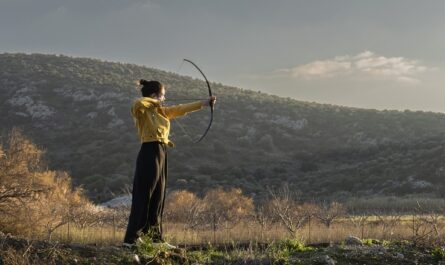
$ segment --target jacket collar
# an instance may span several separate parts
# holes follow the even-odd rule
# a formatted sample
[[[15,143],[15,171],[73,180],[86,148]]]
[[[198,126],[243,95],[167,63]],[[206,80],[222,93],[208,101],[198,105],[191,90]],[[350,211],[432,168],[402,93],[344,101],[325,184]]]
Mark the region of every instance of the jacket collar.
[[[156,106],[160,106],[161,105],[160,100],[155,99],[150,97],[143,97],[139,100],[141,100],[141,102],[146,103],[150,103]]]

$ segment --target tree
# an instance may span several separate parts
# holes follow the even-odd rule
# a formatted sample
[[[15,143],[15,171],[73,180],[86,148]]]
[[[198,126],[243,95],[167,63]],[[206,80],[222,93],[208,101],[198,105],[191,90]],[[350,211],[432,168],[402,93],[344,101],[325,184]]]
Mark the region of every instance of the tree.
[[[273,204],[269,201],[265,201],[263,202],[262,202],[257,206],[253,216],[256,223],[257,223],[261,226],[260,240],[263,240],[264,236],[264,231],[265,231],[269,230],[272,226],[272,224],[278,221],[278,220],[274,214],[273,208]]]
[[[350,210],[349,208],[349,213],[348,218],[353,225],[358,229],[360,229],[361,233],[361,238],[364,238],[365,227],[368,222],[370,215],[368,212],[357,210],[359,209],[352,208]]]
[[[166,202],[166,209],[165,214],[171,221],[183,223],[184,229],[193,229],[197,227],[203,223],[204,213],[205,208],[202,199],[198,198],[194,193],[184,190],[175,191],[168,195]]]
[[[302,205],[303,204],[298,203],[298,197],[297,193],[290,191],[288,185],[284,185],[278,192],[271,192],[272,202],[271,200],[274,213],[280,218],[281,222],[286,228],[289,233],[292,237],[296,237],[296,232],[307,222],[309,217],[308,213]]]
[[[52,234],[57,228],[68,223],[72,214],[78,212],[82,209],[84,209],[84,202],[80,189],[72,189],[70,176],[66,172],[49,171],[48,171],[37,174],[41,182],[46,184],[46,191],[41,193],[28,203],[27,207],[33,210],[34,222],[41,225],[45,230],[48,239],[51,239]]]
[[[230,229],[242,219],[252,214],[254,208],[253,199],[245,196],[242,194],[242,190],[237,188],[233,188],[227,191],[221,188],[217,188],[207,192],[203,199],[205,219],[211,224],[214,234],[214,240],[216,231],[223,223],[226,229]]]
[[[314,213],[314,216],[329,229],[334,221],[339,218],[345,215],[346,213],[346,209],[341,203],[335,202],[328,203],[326,202],[322,202],[317,208]]]
[[[73,189],[71,183],[71,177],[65,172],[47,170],[42,159],[43,151],[40,149],[24,136],[20,130],[13,129],[8,139],[6,148],[0,147],[0,210],[2,217],[0,220],[0,230],[17,234],[22,234],[35,235],[44,231],[48,238],[51,238],[52,233],[59,227],[65,224],[69,221],[71,213],[78,209],[83,207],[84,203],[89,201],[84,197],[81,188]]]
[[[382,226],[382,234],[383,238],[387,238],[388,233],[391,237],[393,233],[395,228],[401,223],[402,217],[402,213],[395,211],[388,213],[380,211],[374,211],[374,214],[379,221]]]
[[[13,129],[9,135],[7,140],[7,144],[6,148],[0,147],[1,151],[0,160],[0,213],[4,216],[0,220],[0,227],[5,232],[10,232],[14,233],[18,229],[28,227],[21,222],[18,223],[14,221],[17,217],[17,212],[20,211],[22,206],[32,200],[34,196],[45,191],[45,185],[36,180],[38,176],[34,172],[42,169],[42,164],[41,159],[43,151],[37,148],[33,143],[23,136],[22,132],[18,129]],[[29,232],[33,229],[27,229],[23,232]]]
[[[414,212],[418,214],[413,215],[412,227],[413,231],[413,242],[418,243],[421,241],[429,241],[429,243],[441,243],[441,230],[443,229],[444,225],[442,221],[444,210],[445,208],[442,206],[438,206],[434,207],[431,205],[423,205],[417,201],[417,206]]]

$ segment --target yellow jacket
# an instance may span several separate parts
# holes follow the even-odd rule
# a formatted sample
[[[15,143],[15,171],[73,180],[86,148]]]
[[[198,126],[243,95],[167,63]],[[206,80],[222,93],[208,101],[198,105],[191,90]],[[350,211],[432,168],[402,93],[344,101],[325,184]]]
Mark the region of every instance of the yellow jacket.
[[[161,106],[160,101],[149,97],[143,97],[136,100],[131,109],[131,113],[138,131],[139,136],[142,143],[156,141],[162,142],[172,147],[174,145],[168,138],[170,130],[170,120],[184,115],[188,113],[202,109],[202,102],[200,101],[187,104],[183,104],[167,107]]]

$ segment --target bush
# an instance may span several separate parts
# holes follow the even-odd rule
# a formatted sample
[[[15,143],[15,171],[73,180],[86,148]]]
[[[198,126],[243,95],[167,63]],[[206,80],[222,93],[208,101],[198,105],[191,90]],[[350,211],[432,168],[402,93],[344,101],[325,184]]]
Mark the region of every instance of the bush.
[[[432,250],[431,254],[436,261],[445,260],[445,249],[442,247],[436,247]]]
[[[276,242],[270,245],[266,251],[267,255],[271,261],[272,264],[289,264],[289,259],[294,253],[312,251],[316,250],[316,248],[312,247],[305,246],[302,242],[296,239],[287,239]]]
[[[0,221],[0,231],[31,236],[36,236],[44,234],[49,238],[56,229],[68,222],[74,213],[80,212],[89,201],[83,196],[83,192],[80,188],[72,189],[71,178],[66,172],[48,170],[42,158],[44,151],[39,148],[24,136],[20,130],[13,129],[7,140],[6,148],[0,147],[0,211],[2,214]]]

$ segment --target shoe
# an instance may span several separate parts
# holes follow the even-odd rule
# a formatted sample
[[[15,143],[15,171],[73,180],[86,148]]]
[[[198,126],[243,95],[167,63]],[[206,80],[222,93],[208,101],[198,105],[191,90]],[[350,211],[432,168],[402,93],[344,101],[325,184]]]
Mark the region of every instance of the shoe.
[[[144,242],[144,240],[142,238],[138,237],[135,241],[134,243],[128,243],[126,242],[122,243],[122,247],[129,248],[135,248],[136,246],[136,244],[143,244]]]
[[[177,247],[166,242],[156,242],[152,244],[153,246],[153,247],[157,248],[172,249],[176,249]]]
[[[122,242],[122,246],[123,248],[132,249],[136,248],[136,246],[133,242],[133,245],[132,243],[128,243],[124,242],[123,244]]]

